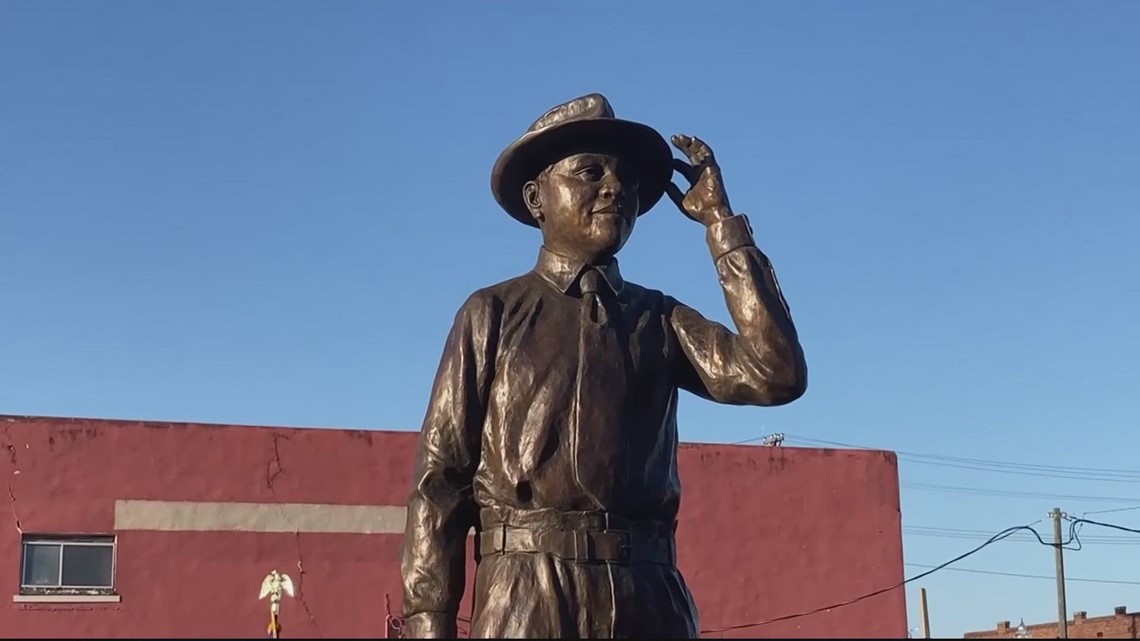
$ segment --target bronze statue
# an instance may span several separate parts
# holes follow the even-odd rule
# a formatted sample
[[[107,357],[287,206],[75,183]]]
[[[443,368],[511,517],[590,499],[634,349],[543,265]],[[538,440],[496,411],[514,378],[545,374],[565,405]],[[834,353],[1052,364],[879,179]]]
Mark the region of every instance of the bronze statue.
[[[690,161],[674,160],[666,140],[648,126],[616,118],[605,97],[594,93],[552,108],[501,154],[493,168],[491,186],[497,202],[516,220],[541,230],[543,242],[533,271],[473,293],[458,311],[439,365],[422,431],[402,553],[406,637],[454,639],[459,605],[465,586],[465,543],[470,529],[475,529],[477,567],[469,635],[474,638],[698,638],[698,615],[687,586],[676,568],[674,537],[681,492],[676,463],[678,389],[726,404],[772,406],[792,402],[806,391],[806,365],[794,326],[768,259],[756,246],[747,219],[731,210],[714,154],[704,142],[681,134],[671,139]],[[691,220],[701,223],[738,335],[662,293],[624,280],[615,258],[639,218],[666,193]],[[686,193],[670,182],[675,170],[691,184]]]

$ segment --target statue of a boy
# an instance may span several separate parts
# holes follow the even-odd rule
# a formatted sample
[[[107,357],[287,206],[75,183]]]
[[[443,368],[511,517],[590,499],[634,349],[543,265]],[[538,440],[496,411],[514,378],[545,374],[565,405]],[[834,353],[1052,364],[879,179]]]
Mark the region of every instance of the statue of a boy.
[[[402,554],[406,637],[455,638],[458,606],[465,586],[465,545],[469,531],[475,529],[477,568],[469,636],[476,638],[698,638],[698,616],[689,591],[676,566],[674,535],[680,499],[676,457],[678,389],[726,404],[773,406],[792,402],[806,391],[806,365],[794,326],[769,261],[755,245],[748,220],[731,209],[713,153],[703,141],[681,134],[671,139],[689,161],[674,160],[666,140],[646,125],[617,119],[605,97],[594,93],[552,108],[501,154],[493,169],[491,185],[496,200],[514,219],[541,230],[543,242],[533,271],[473,293],[459,310],[444,349],[423,426]],[[614,257],[629,238],[637,219],[667,193],[684,214],[702,225],[737,334],[666,295],[624,280]],[[670,182],[674,169],[691,185],[685,193]]]

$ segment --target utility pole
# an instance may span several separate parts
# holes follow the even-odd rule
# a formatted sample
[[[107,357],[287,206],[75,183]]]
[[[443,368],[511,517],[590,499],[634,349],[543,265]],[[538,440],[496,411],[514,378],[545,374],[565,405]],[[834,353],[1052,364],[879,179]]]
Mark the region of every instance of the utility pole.
[[[929,615],[927,603],[927,594],[925,588],[919,588],[919,595],[920,620],[921,630],[921,638],[927,639],[931,638],[930,629]]]
[[[1058,624],[1059,638],[1068,638],[1067,629],[1067,611],[1064,572],[1061,519],[1062,515],[1060,509],[1055,507],[1050,514],[1053,521],[1057,590]]]

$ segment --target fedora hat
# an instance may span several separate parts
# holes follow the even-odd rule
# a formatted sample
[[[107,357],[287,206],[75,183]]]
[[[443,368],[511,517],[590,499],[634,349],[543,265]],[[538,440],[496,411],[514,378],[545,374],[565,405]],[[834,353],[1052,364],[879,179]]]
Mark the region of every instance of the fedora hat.
[[[606,151],[632,163],[639,177],[639,216],[651,209],[663,195],[672,173],[672,153],[664,138],[648,125],[615,118],[612,106],[603,95],[595,93],[576,98],[552,108],[530,126],[525,133],[506,148],[495,162],[491,177],[491,190],[498,204],[516,220],[534,227],[538,225],[523,201],[522,187],[551,164],[561,159],[572,146],[583,143],[596,144],[599,151]]]

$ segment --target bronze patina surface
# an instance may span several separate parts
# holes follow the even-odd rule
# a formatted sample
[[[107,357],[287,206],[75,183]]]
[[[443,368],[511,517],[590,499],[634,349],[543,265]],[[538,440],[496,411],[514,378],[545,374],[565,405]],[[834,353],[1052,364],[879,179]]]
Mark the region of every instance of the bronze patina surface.
[[[501,154],[492,171],[492,193],[509,216],[541,230],[542,244],[533,270],[474,292],[459,308],[443,351],[422,430],[402,552],[405,635],[414,638],[454,638],[466,577],[466,539],[475,530],[477,564],[469,636],[476,638],[698,638],[698,613],[675,561],[674,535],[681,493],[677,469],[677,406],[679,389],[725,404],[771,406],[794,402],[806,389],[806,364],[798,336],[769,260],[756,246],[748,219],[731,208],[716,159],[707,144],[689,135],[671,137],[687,160],[674,159],[666,141],[651,127],[617,118],[605,97],[593,93],[552,108]],[[701,225],[736,332],[669,296],[626,280],[615,259],[637,222],[665,193],[686,217]],[[685,191],[670,182],[675,171],[689,184]]]

